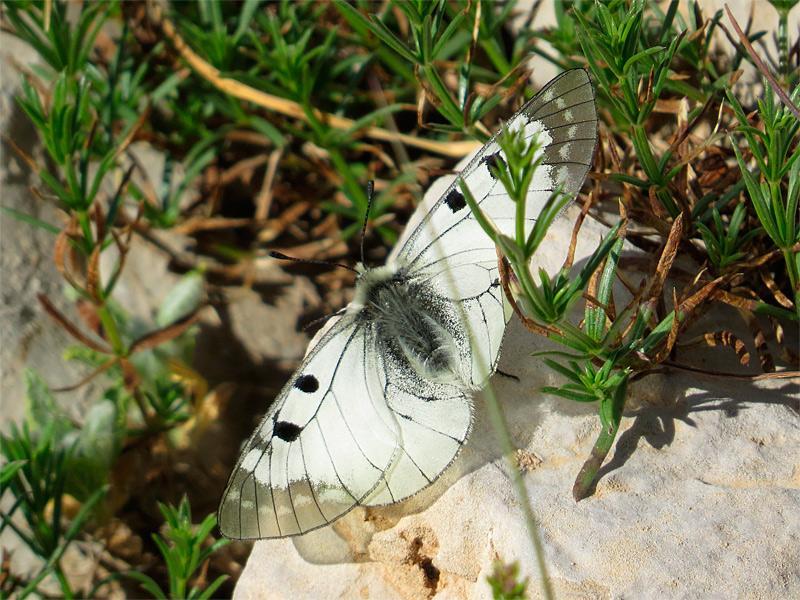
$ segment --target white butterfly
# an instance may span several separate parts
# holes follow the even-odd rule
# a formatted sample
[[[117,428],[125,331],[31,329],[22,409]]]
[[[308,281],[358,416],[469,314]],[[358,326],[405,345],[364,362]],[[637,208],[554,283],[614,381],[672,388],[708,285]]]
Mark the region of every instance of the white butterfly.
[[[515,205],[489,171],[489,163],[504,160],[494,137],[484,146],[394,252],[385,266],[371,269],[359,265],[354,300],[304,360],[246,444],[225,491],[217,517],[221,533],[230,538],[273,538],[302,534],[333,522],[357,505],[374,506],[401,501],[428,486],[451,464],[470,433],[472,418],[471,392],[481,388],[495,368],[509,312],[499,284],[495,247],[473,217],[459,189],[459,179],[463,179],[481,207],[503,233],[514,234]],[[506,128],[524,128],[527,137],[538,134],[544,158],[530,185],[526,217],[533,223],[555,188],[575,197],[588,171],[597,139],[597,120],[593,88],[584,69],[569,70],[551,81],[508,122]]]

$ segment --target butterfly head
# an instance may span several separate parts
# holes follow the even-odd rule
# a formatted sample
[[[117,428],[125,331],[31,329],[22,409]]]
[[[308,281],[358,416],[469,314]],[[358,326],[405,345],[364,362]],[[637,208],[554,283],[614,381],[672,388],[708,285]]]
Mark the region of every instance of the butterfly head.
[[[358,263],[355,268],[357,273],[354,299],[348,307],[348,312],[354,313],[362,311],[364,308],[369,306],[373,298],[375,290],[385,285],[390,285],[393,283],[400,283],[404,276],[403,271],[390,262],[383,266],[377,267],[367,267],[362,263]]]

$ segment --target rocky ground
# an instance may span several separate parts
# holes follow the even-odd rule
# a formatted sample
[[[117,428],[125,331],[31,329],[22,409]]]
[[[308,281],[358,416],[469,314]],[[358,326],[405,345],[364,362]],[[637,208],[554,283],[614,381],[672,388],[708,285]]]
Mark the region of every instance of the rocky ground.
[[[540,364],[528,356],[542,347],[517,323],[511,323],[503,351],[502,370],[520,377],[520,382],[497,376],[494,381],[510,425],[545,545],[546,562],[558,597],[800,597],[800,520],[800,384],[786,380],[763,384],[677,373],[643,379],[631,392],[633,403],[593,497],[576,504],[570,494],[572,483],[600,428],[594,408],[542,396],[537,389],[549,383]],[[474,432],[458,460],[434,486],[405,503],[384,509],[357,509],[333,526],[296,539],[257,542],[235,591],[238,597],[486,598],[486,578],[495,559],[519,562],[534,598],[538,592],[538,571],[516,499],[480,400]],[[267,262],[258,263],[255,289],[223,289],[223,301],[203,314],[195,367],[212,382],[236,382],[238,391],[229,410],[240,416],[230,438],[243,439],[306,348],[307,337],[297,329],[299,317],[320,302],[313,284],[302,276],[290,277]],[[85,370],[61,359],[70,338],[42,314],[35,295],[43,291],[67,313],[72,309],[51,259],[53,237],[0,214],[0,428],[23,416],[23,369],[32,366],[52,383],[75,382]],[[135,314],[150,315],[178,275],[169,268],[169,256],[144,244],[133,253],[118,294]],[[0,131],[37,157],[35,134],[13,100],[19,80],[7,62],[8,55],[24,65],[34,57],[25,45],[2,33],[3,66],[0,70]],[[2,204],[55,223],[60,217],[52,207],[34,200],[27,190],[34,180],[3,140],[0,173]],[[96,391],[90,386],[58,398],[75,415]],[[735,371],[735,358],[722,353],[695,355],[699,364]],[[582,243],[584,255],[602,232],[601,226],[589,223]],[[552,233],[554,241],[567,239],[572,223],[563,219]],[[560,242],[548,245],[556,252],[541,259],[559,265],[564,256]],[[6,533],[1,545],[15,549],[15,561],[30,561]],[[727,326],[734,316],[721,311],[712,318]],[[163,241],[181,249],[184,239],[172,238]]]

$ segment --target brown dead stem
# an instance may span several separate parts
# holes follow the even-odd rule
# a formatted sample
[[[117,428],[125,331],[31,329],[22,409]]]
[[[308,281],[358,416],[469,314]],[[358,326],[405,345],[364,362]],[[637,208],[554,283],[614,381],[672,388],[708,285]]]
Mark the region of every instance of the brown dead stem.
[[[766,373],[775,372],[775,363],[771,353],[768,348],[766,336],[757,318],[751,311],[740,309],[739,313],[745,321],[752,335],[754,344],[755,344],[761,370]]]
[[[118,362],[118,358],[114,357],[105,362],[94,370],[89,374],[74,384],[56,388],[52,388],[52,391],[58,393],[69,392],[74,391],[88,384],[98,376],[110,368]]]
[[[265,224],[261,220],[250,218],[203,217],[190,217],[189,219],[171,228],[171,232],[184,235],[191,235],[199,232],[206,231],[233,229],[244,227],[259,227]]]
[[[151,108],[149,103],[140,114],[135,123],[126,136],[120,143],[116,149],[114,155],[115,160],[121,156],[135,139],[141,129],[146,122],[150,115]]]
[[[225,186],[238,179],[242,181],[247,186],[252,179],[255,169],[267,163],[270,155],[262,153],[255,156],[246,158],[239,161],[221,173],[219,184]]]
[[[779,288],[771,275],[763,270],[759,270],[758,272],[762,281],[772,294],[776,301],[782,306],[790,310],[794,310],[794,304]]]
[[[675,309],[675,313],[667,339],[661,350],[657,352],[653,362],[659,363],[666,359],[671,354],[678,336],[682,324],[678,312],[678,303],[677,294],[674,287],[672,291],[673,306]]]
[[[659,297],[661,293],[668,274],[677,255],[677,250],[683,234],[683,212],[676,217],[673,223],[658,262],[652,279],[649,285],[644,297],[648,299]]]
[[[293,223],[309,210],[312,208],[312,203],[308,201],[301,201],[293,203],[282,213],[277,217],[267,221],[259,232],[258,237],[259,241],[263,243],[270,242],[280,236],[291,223]],[[335,225],[336,216],[331,214],[331,220]],[[327,222],[323,219],[323,223]],[[314,231],[314,235],[318,234]]]
[[[594,198],[594,189],[586,198],[583,204],[582,209],[574,224],[567,255],[561,269],[569,269],[573,266],[575,252],[577,244],[577,240],[579,232],[591,206],[592,206]]]
[[[99,243],[95,246],[88,260],[86,272],[86,291],[91,298],[98,304],[102,302],[102,293],[100,277],[100,255],[103,244]]]
[[[280,253],[300,259],[325,259],[344,256],[349,251],[347,246],[341,239],[322,239],[295,246],[284,248],[275,248],[274,250]]]
[[[46,295],[38,293],[37,297],[45,312],[55,321],[68,333],[77,340],[94,351],[105,354],[111,354],[112,352],[110,348],[88,337],[74,324],[55,307]]]
[[[725,7],[728,17],[742,44],[755,65],[769,83],[773,90],[779,97],[786,107],[800,120],[800,109],[792,101],[789,96],[779,83],[770,70],[754,49],[747,36],[742,30],[727,5]]]
[[[750,354],[744,342],[737,337],[734,333],[728,330],[721,330],[723,331],[708,332],[679,344],[679,347],[684,348],[700,344],[713,348],[719,346],[730,348],[734,351],[740,363],[744,366],[749,365],[750,359]]]
[[[750,381],[757,381],[777,379],[800,379],[800,371],[785,371],[756,374],[746,374],[716,371],[713,371],[666,360],[663,365],[667,367],[704,375],[712,377],[719,377],[727,379],[732,379]]]
[[[133,354],[137,352],[153,348],[174,339],[183,333],[193,324],[199,319],[199,309],[190,315],[170,325],[148,333],[140,337],[131,344],[129,354]]]
[[[255,202],[256,203],[255,218],[259,220],[267,219],[271,207],[273,196],[273,187],[278,165],[283,154],[283,148],[276,148],[269,156],[266,170],[263,181]]]
[[[34,159],[18,145],[16,143],[13,139],[2,133],[2,140],[9,145],[17,156],[24,161],[33,174],[39,175],[41,169]]]
[[[72,273],[72,269],[67,267],[68,258],[71,265],[75,262],[70,255],[73,251],[70,241],[73,237],[77,236],[77,216],[73,213],[67,226],[57,235],[54,243],[53,256],[54,263],[59,274],[75,289],[79,291],[84,291],[84,286],[78,282]]]

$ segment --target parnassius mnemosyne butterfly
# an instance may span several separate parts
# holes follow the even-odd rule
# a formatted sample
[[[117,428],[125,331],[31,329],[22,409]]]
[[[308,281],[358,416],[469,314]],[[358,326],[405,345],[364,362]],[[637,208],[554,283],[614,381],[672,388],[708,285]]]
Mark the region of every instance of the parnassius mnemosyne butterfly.
[[[481,207],[501,231],[513,236],[516,206],[489,170],[491,162],[504,159],[494,137],[481,149],[429,211],[404,236],[383,267],[369,268],[359,265],[354,299],[309,353],[246,444],[225,490],[217,518],[221,532],[230,538],[273,538],[302,534],[330,523],[358,505],[375,506],[401,501],[428,486],[451,464],[469,435],[472,421],[471,394],[482,387],[495,368],[510,312],[499,284],[496,249],[467,207],[458,182],[462,178]],[[553,79],[506,124],[505,128],[524,129],[527,138],[537,134],[545,157],[530,183],[526,218],[533,223],[554,190],[576,196],[588,171],[597,139],[597,119],[593,88],[586,72],[576,68]]]

